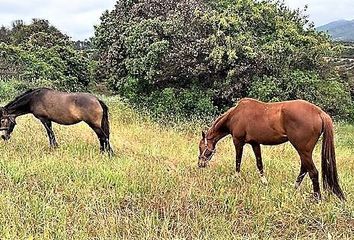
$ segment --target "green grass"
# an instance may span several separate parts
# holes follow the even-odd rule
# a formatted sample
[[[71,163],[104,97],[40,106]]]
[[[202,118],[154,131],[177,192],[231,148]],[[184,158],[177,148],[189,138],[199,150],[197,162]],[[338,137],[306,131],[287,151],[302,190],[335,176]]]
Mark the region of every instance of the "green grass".
[[[312,185],[307,176],[298,192],[292,188],[300,166],[298,156],[290,144],[262,148],[266,174],[269,182],[268,186],[261,185],[251,149],[247,147],[244,155],[240,178],[234,175],[234,152],[230,137],[218,144],[217,152],[208,169],[197,169],[197,148],[200,131],[198,126],[191,124],[175,128],[163,127],[137,115],[118,100],[110,97],[107,101],[111,115],[111,142],[117,154],[113,159],[99,153],[98,142],[93,132],[84,124],[67,127],[54,125],[60,148],[53,150],[49,149],[47,137],[41,124],[31,116],[21,117],[9,143],[0,142],[0,239],[88,239],[133,239],[149,239],[164,238],[185,239],[280,238],[284,239],[305,238],[351,238],[354,233],[354,163],[353,158],[354,126],[336,125],[336,148],[340,182],[348,200],[345,205],[331,195],[323,193],[324,199],[319,205],[312,200]],[[316,164],[320,170],[320,145],[318,145],[314,157]]]

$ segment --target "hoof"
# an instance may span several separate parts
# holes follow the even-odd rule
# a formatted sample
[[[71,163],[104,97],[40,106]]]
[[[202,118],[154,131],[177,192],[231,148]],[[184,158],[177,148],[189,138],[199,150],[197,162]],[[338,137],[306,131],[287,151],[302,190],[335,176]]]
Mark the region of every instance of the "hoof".
[[[268,182],[265,176],[261,176],[261,183],[265,185],[268,185]]]
[[[313,195],[314,200],[318,202],[320,202],[322,200],[321,195],[320,193],[315,192]]]
[[[111,158],[115,156],[116,155],[114,151],[111,149],[100,149],[100,153],[102,154],[106,154]]]
[[[53,149],[53,150],[58,148],[60,146],[58,144],[57,144],[50,145],[50,148]]]
[[[295,190],[299,188],[300,187],[300,183],[299,182],[295,182],[294,186]]]
[[[109,150],[108,155],[110,158],[115,157],[116,154],[114,153],[116,152],[110,151]]]
[[[240,172],[236,172],[235,175],[238,179],[239,178],[241,177],[241,173]]]

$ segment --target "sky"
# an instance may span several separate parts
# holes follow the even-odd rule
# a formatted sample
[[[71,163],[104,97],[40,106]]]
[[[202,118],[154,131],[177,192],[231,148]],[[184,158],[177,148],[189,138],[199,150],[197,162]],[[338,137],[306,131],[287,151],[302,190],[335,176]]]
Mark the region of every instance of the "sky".
[[[43,18],[49,20],[50,23],[68,35],[74,40],[82,40],[87,39],[93,35],[94,30],[93,25],[99,24],[99,18],[104,11],[113,9],[116,0],[21,0],[0,0],[0,25],[10,26],[13,20],[21,19],[28,23],[34,18]],[[310,20],[314,22],[317,27],[330,22],[341,19],[354,20],[354,0],[283,0],[292,8],[299,8],[303,9],[305,5],[308,5],[307,15],[309,15]]]
[[[345,19],[348,20],[354,20],[354,0],[285,0],[285,3],[290,7],[294,9],[298,8],[302,9],[307,4],[308,8],[306,15],[309,15],[309,19],[314,22],[316,27],[326,24],[333,21]]]
[[[93,36],[94,30],[93,25],[98,25],[100,17],[104,11],[113,9],[116,0],[21,0],[0,0],[0,25],[10,26],[13,20],[21,19],[28,23],[34,18],[43,18],[49,20],[49,22],[63,32],[70,36],[74,40],[83,40]]]

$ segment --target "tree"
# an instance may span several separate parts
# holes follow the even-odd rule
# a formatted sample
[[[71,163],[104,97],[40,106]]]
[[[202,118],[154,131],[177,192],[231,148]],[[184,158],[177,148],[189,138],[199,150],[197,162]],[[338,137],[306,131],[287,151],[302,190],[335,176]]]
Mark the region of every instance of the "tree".
[[[4,26],[1,26],[0,29],[0,42],[9,43],[10,41],[10,30]]]
[[[0,76],[9,80],[21,80],[23,84],[20,86],[26,88],[46,85],[48,86],[71,91],[81,90],[87,87],[91,78],[89,70],[89,59],[84,53],[75,49],[68,36],[62,33],[56,28],[51,25],[47,20],[39,19],[33,19],[31,23],[27,25],[21,20],[14,21],[10,30],[4,27],[0,29],[0,38],[7,40],[0,43],[0,50],[1,64],[12,70],[13,73]]]
[[[38,19],[34,18],[31,23],[27,25],[21,20],[17,20],[12,23],[12,27],[9,34],[11,40],[10,44],[17,46],[22,45],[26,45],[30,41],[34,45],[41,47],[51,47],[55,45],[61,45],[61,46],[69,44],[69,37],[61,32],[56,28],[50,24],[48,20],[42,19]]]
[[[179,99],[179,102],[169,102],[166,111],[189,108],[188,114],[195,112],[203,115],[206,109],[212,112],[216,109],[222,110],[233,105],[237,99],[251,95],[262,98],[254,88],[265,79],[273,78],[281,82],[275,87],[281,92],[285,86],[281,81],[292,82],[288,77],[297,76],[314,76],[320,81],[331,81],[338,82],[338,91],[346,93],[346,83],[339,83],[339,78],[325,59],[339,53],[326,35],[316,32],[313,26],[300,10],[291,10],[280,1],[230,0],[199,0],[195,1],[185,0],[180,1],[164,0],[134,0],[132,1],[117,1],[115,9],[102,15],[100,25],[96,26],[95,37],[95,44],[99,54],[99,62],[97,74],[108,81],[113,89],[134,103],[147,105],[154,110],[161,108],[167,98]],[[316,99],[312,97],[314,93],[299,95],[293,94],[283,95],[280,100],[311,96],[309,100]],[[316,101],[323,106],[329,106],[322,101]],[[320,84],[316,87],[324,86]]]

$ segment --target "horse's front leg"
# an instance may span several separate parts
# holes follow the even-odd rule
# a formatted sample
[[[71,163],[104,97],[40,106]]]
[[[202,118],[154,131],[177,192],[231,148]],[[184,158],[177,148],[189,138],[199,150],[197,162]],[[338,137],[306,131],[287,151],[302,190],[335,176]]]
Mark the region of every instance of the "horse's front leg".
[[[261,182],[266,185],[268,182],[265,176],[264,177],[264,172],[262,159],[261,154],[261,149],[260,144],[256,143],[252,143],[254,144],[251,144],[256,158],[256,161],[257,167],[259,171],[261,179]]]
[[[50,120],[46,119],[40,119],[40,120],[44,126],[47,132],[47,133],[49,140],[50,146],[55,148],[58,147],[58,144],[55,137],[54,133],[52,129],[52,122]]]
[[[234,144],[236,153],[236,175],[240,176],[240,170],[242,157],[243,151],[244,143],[240,141],[237,139],[233,139]]]

